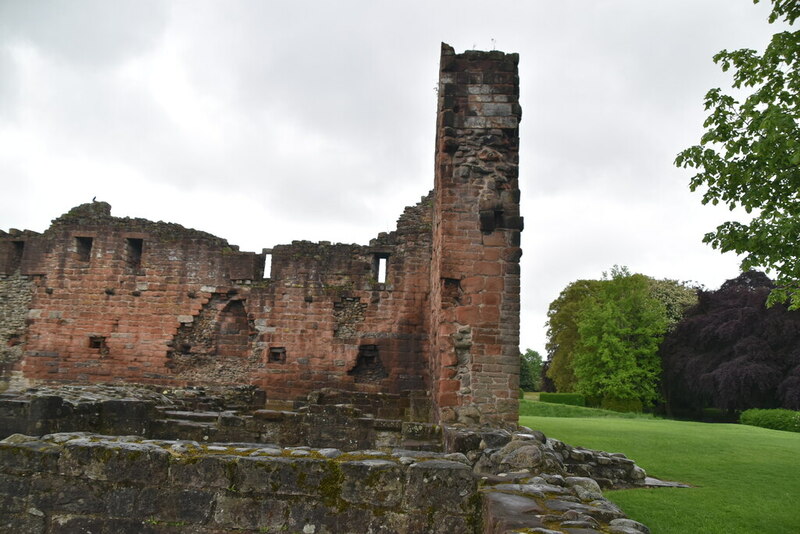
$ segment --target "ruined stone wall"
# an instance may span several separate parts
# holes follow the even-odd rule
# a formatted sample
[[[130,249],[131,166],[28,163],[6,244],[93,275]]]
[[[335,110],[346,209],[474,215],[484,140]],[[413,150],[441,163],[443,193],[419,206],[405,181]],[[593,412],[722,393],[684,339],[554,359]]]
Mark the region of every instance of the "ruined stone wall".
[[[258,343],[268,354],[266,369],[257,383],[280,398],[294,398],[310,391],[327,387],[374,393],[422,392],[426,390],[427,372],[426,360],[427,344],[424,315],[428,294],[431,206],[430,198],[426,197],[417,205],[406,210],[399,220],[397,230],[374,239],[369,246],[299,242],[272,248],[272,266],[270,282],[264,289],[252,289]],[[378,280],[378,265],[382,258],[386,263],[385,281]],[[285,353],[275,353],[276,349],[285,349]]]
[[[232,279],[254,278],[260,265],[258,254],[239,252],[225,241],[210,235],[171,224],[111,217],[108,203],[94,202],[76,208],[55,221],[45,234],[27,239],[20,273],[37,279],[27,314],[27,332],[23,370],[26,377],[32,379],[88,382],[118,380],[161,382],[172,378],[165,360],[174,337],[182,321],[188,321],[220,287],[232,287]]]
[[[300,401],[313,391],[329,388],[384,395],[383,415],[428,421],[431,417],[427,395],[427,337],[425,317],[430,265],[431,195],[403,212],[396,231],[380,235],[367,246],[301,242],[278,246],[271,250],[272,276],[263,279],[264,254],[242,253],[222,239],[174,225],[111,217],[109,204],[97,202],[80,206],[57,220],[44,234],[27,236],[25,258],[15,258],[15,273],[4,275],[0,292],[7,342],[25,341],[24,374],[30,380],[86,382],[119,381],[167,384],[253,384],[265,389],[269,400]],[[0,260],[19,250],[7,236]],[[378,264],[385,261],[385,280],[379,280]]]
[[[518,124],[521,117],[516,54],[470,51],[456,55],[451,47],[443,44],[441,57],[437,130],[433,240],[431,280],[432,309],[429,329],[432,341],[431,367],[433,400],[440,420],[468,423],[503,422],[514,425],[518,419],[519,339],[519,272],[521,219],[519,210],[518,167]]]
[[[22,360],[14,364],[29,381],[88,382],[135,382],[171,385],[254,385],[264,389],[269,407],[296,407],[313,392],[333,388],[359,395],[381,395],[383,416],[465,423],[516,423],[518,378],[520,218],[517,170],[519,121],[517,55],[471,51],[458,55],[443,44],[441,64],[434,191],[403,212],[394,231],[380,234],[367,245],[296,242],[255,253],[242,252],[221,238],[172,224],[111,216],[110,206],[102,201],[85,204],[56,219],[45,233],[19,232],[0,235],[0,311],[3,324],[0,334]],[[264,278],[264,260],[270,254],[271,274]],[[22,307],[27,308],[21,333]]]

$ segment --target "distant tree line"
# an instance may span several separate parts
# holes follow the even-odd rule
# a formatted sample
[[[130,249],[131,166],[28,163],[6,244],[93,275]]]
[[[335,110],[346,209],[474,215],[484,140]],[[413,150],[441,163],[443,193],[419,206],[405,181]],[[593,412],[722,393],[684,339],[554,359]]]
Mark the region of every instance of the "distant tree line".
[[[741,275],[714,291],[698,290],[673,280],[657,280],[616,267],[601,280],[578,280],[567,286],[549,308],[546,377],[542,387],[554,386],[558,391],[582,393],[596,401],[630,410],[662,404],[668,412],[701,414],[708,407],[732,413],[751,408],[785,408],[800,411],[800,310],[800,202],[800,30],[776,32],[762,54],[749,49],[718,52],[713,60],[732,74],[734,94],[726,94],[716,87],[707,92],[704,103],[708,113],[700,143],[683,150],[674,161],[678,167],[694,169],[689,188],[703,192],[702,203],[743,209],[750,215],[748,222],[727,221],[705,235],[704,241],[722,252],[732,251],[742,255]],[[768,22],[785,21],[791,28],[800,16],[800,2],[773,0]],[[756,267],[776,275],[772,281]]]
[[[639,274],[633,274],[623,267],[615,267],[600,280],[579,280],[568,285],[551,304],[548,313],[548,360],[543,366],[556,391],[581,393],[598,406],[624,410],[639,410],[660,407],[671,414],[700,416],[707,407],[732,413],[751,408],[774,408],[800,409],[800,314],[779,303],[767,308],[767,299],[774,285],[763,273],[751,271],[727,282],[717,291],[704,290],[673,280],[658,280]]]

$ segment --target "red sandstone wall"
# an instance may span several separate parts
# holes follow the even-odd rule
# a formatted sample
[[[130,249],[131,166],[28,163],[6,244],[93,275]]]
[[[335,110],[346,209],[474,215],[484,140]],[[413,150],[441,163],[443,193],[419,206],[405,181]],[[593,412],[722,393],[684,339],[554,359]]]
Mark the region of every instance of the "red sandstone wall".
[[[518,125],[521,115],[518,99],[517,54],[470,51],[457,55],[448,45],[442,45],[437,130],[432,268],[431,275],[432,310],[430,320],[432,349],[430,361],[434,403],[439,420],[469,423],[500,422],[515,424],[518,417],[519,341],[519,272],[521,219],[519,209],[518,168]]]
[[[427,391],[427,340],[425,310],[427,304],[430,261],[431,200],[429,196],[402,214],[396,231],[381,235],[368,246],[297,242],[272,249],[272,276],[263,280],[264,255],[239,252],[222,239],[174,225],[111,217],[107,203],[81,205],[56,221],[45,234],[29,238],[27,263],[15,260],[16,274],[33,281],[34,293],[27,316],[27,338],[23,371],[29,379],[64,381],[124,381],[182,385],[227,384],[232,385],[255,384],[266,390],[269,399],[304,400],[309,392],[327,387],[359,392],[419,396]],[[378,257],[387,258],[386,282],[378,282],[376,269]],[[429,418],[424,402],[415,417]],[[4,265],[13,260],[0,253]]]
[[[272,254],[272,278],[267,288],[251,290],[257,334],[256,343],[266,352],[279,347],[286,349],[286,361],[268,361],[255,382],[275,397],[292,399],[305,396],[309,391],[330,387],[372,393],[400,393],[427,390],[427,368],[425,358],[428,348],[423,313],[426,305],[428,292],[430,245],[430,199],[425,199],[419,205],[408,209],[398,223],[398,230],[375,240],[368,246],[299,242],[274,248]],[[374,266],[376,256],[387,256],[386,283],[378,283]]]
[[[165,356],[182,317],[191,315],[201,308],[203,301],[198,294],[204,286],[231,285],[231,273],[238,277],[250,267],[248,277],[253,278],[258,255],[238,252],[221,239],[176,225],[111,217],[109,204],[98,202],[78,207],[57,220],[42,236],[30,240],[32,252],[20,270],[21,274],[34,278],[36,286],[28,314],[28,331],[23,372],[31,379],[70,381],[100,381],[123,380],[161,383],[173,379],[165,365]]]
[[[430,418],[423,401],[417,408],[406,401],[430,394],[437,422],[516,423],[519,362],[519,271],[521,218],[517,175],[519,104],[516,54],[471,51],[458,55],[443,44],[440,80],[434,193],[401,214],[396,231],[380,235],[367,246],[301,242],[273,247],[271,278],[263,279],[264,254],[242,253],[222,239],[177,225],[111,217],[109,204],[96,202],[79,206],[58,219],[44,234],[12,232],[0,236],[0,297],[15,304],[0,308],[0,315],[14,316],[0,330],[3,341],[15,343],[13,351],[4,351],[1,369],[19,369],[19,353],[26,379],[74,382],[123,381],[181,385],[259,385],[271,400],[301,401],[311,392],[328,387],[366,394],[389,393],[407,400],[398,407],[418,418]],[[387,259],[387,280],[377,280],[377,258]],[[28,306],[24,332],[19,311]]]

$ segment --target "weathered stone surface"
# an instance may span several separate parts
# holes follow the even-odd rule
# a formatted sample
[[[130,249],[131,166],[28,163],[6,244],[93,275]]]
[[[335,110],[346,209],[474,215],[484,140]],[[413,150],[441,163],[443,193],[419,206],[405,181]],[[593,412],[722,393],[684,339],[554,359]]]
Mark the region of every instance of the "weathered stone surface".
[[[401,503],[405,475],[401,465],[394,461],[379,459],[368,459],[340,463],[340,467],[343,479],[341,496],[343,500],[353,503],[390,508],[395,508]]]
[[[599,487],[592,479],[546,474],[519,473],[514,483],[483,482],[481,489],[466,455],[461,453],[369,450],[325,456],[326,451],[309,447],[263,448],[245,443],[212,444],[68,433],[36,438],[17,436],[0,444],[4,461],[0,466],[0,522],[14,531],[45,533],[89,529],[93,532],[191,532],[210,534],[235,531],[277,531],[329,533],[351,532],[420,533],[501,533],[523,528],[573,532],[627,532],[638,527],[636,522],[608,522],[624,516],[617,507],[597,494]],[[543,442],[523,436],[508,443],[511,454]]]
[[[77,438],[66,443],[59,461],[59,471],[69,476],[84,476],[93,480],[104,480],[115,482],[120,480],[146,482],[157,484],[166,480],[168,471],[169,453],[158,446],[143,443],[109,442],[96,442]]]
[[[459,462],[443,460],[427,460],[411,464],[408,469],[406,477],[406,492],[403,499],[403,507],[409,509],[423,509],[431,506],[431,496],[436,495],[437,499],[442,498],[441,510],[454,513],[463,513],[469,506],[469,499],[474,493],[476,484],[469,467]]]

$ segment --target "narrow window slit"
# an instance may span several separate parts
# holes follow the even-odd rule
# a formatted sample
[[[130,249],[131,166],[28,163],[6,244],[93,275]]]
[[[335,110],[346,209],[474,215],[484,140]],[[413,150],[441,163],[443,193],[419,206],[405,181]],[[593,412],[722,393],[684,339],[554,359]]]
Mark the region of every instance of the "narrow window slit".
[[[373,277],[378,284],[383,284],[387,283],[388,269],[388,254],[382,253],[373,255],[372,271]]]
[[[91,257],[91,253],[93,244],[93,237],[76,237],[75,239],[76,249],[78,261],[85,262],[89,262]]]
[[[271,279],[272,254],[268,252],[265,252],[265,259],[263,275],[263,279]]]
[[[133,268],[137,268],[141,266],[143,247],[143,239],[131,238],[126,238],[127,261],[128,265]]]

